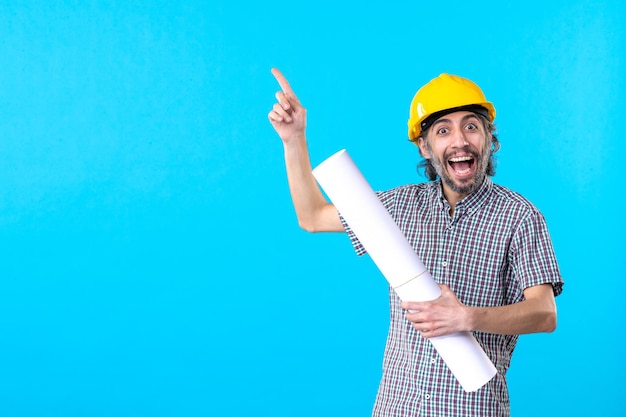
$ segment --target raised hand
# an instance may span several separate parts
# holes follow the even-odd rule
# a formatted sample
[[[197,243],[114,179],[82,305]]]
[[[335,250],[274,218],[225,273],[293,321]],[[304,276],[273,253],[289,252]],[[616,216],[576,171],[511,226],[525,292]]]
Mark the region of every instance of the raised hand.
[[[268,114],[269,121],[285,144],[295,140],[304,140],[306,124],[306,110],[301,104],[284,75],[278,69],[274,68],[271,71],[281,88],[276,94],[277,103],[274,104],[273,108]]]

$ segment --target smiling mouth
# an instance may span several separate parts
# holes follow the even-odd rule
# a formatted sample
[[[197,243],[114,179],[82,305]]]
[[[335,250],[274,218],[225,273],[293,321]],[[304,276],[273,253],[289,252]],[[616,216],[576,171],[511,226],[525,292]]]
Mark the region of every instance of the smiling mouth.
[[[475,163],[474,157],[470,156],[462,156],[448,159],[448,164],[455,174],[462,176],[466,175],[470,173]]]

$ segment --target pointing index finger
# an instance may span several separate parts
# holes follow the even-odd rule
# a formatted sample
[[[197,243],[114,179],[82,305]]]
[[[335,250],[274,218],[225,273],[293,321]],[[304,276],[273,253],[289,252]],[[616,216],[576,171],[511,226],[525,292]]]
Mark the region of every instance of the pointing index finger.
[[[295,96],[295,95],[289,83],[282,73],[276,68],[272,68],[271,72],[279,84],[284,93],[291,96]]]

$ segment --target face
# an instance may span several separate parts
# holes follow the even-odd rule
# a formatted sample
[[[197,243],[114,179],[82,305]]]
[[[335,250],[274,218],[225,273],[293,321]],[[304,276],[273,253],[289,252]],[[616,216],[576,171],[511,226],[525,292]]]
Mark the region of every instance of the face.
[[[419,144],[422,155],[430,160],[438,175],[443,180],[444,192],[448,198],[452,192],[458,198],[462,198],[479,188],[485,179],[490,155],[490,141],[479,116],[474,113],[466,111],[460,111],[444,115],[434,122],[427,132],[427,140],[419,138]]]

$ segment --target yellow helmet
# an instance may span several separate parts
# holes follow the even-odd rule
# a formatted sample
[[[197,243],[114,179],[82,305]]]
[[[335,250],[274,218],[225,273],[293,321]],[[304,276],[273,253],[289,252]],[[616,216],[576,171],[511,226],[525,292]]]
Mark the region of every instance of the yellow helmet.
[[[411,103],[410,112],[410,117],[408,121],[408,135],[411,140],[418,138],[435,120],[443,115],[452,111],[466,109],[482,113],[493,123],[496,113],[495,108],[492,103],[487,101],[480,87],[470,80],[459,76],[443,73],[438,77],[433,79],[417,91]]]

